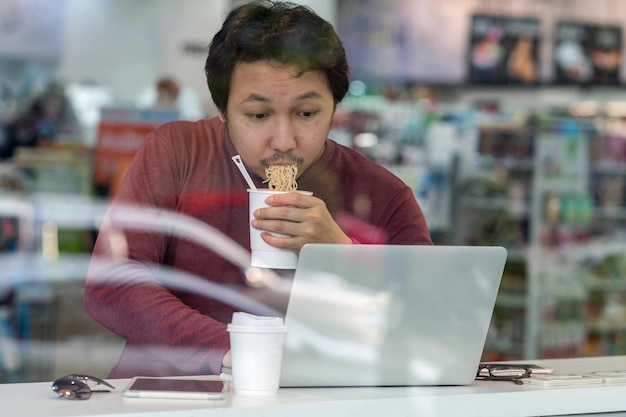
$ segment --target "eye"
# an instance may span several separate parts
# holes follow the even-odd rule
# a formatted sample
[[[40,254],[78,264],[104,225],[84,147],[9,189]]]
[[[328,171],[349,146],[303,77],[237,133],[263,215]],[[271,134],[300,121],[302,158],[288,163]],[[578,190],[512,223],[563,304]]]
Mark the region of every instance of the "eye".
[[[314,116],[317,112],[315,111],[302,111],[297,114],[300,114],[302,116],[306,118]]]
[[[252,118],[252,119],[259,120],[261,120],[267,117],[269,115],[266,113],[253,113],[248,116]]]

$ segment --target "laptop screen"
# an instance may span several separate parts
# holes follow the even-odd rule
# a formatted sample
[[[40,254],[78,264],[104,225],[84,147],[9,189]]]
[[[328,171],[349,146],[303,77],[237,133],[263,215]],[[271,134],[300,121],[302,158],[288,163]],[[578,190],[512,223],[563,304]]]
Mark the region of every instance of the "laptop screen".
[[[465,385],[473,381],[482,354],[507,254],[503,247],[450,246],[350,245],[315,245],[306,245],[302,250],[295,274],[285,321],[288,328],[282,364],[281,386]]]

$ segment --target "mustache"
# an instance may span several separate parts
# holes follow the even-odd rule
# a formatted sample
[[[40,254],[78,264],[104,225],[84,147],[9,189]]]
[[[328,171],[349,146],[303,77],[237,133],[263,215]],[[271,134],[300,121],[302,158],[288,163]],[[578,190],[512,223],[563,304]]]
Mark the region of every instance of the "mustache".
[[[268,158],[262,159],[261,162],[265,165],[269,165],[281,162],[287,162],[291,164],[300,164],[304,162],[304,159],[291,154],[286,154],[276,153]]]

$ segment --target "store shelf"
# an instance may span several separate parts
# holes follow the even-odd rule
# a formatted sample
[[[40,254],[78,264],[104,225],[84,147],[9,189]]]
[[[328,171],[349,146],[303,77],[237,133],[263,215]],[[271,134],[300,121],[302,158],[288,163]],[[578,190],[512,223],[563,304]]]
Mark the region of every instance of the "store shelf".
[[[594,210],[594,218],[601,219],[626,220],[626,209],[621,207],[595,207]]]
[[[505,211],[516,216],[523,216],[528,214],[529,209],[526,203],[524,202],[511,201],[511,199],[507,197],[487,197],[464,195],[459,200],[459,202],[463,207],[493,211]]]
[[[609,321],[601,320],[596,321],[586,322],[586,329],[591,332],[601,333],[620,332],[626,332],[626,323],[623,317],[622,319],[613,321]]]
[[[486,347],[486,354],[499,359],[580,355],[589,351],[591,333],[598,327],[587,314],[595,307],[588,301],[591,293],[626,292],[626,280],[607,283],[589,279],[585,265],[584,251],[574,251],[574,247],[586,248],[591,235],[592,220],[605,218],[614,221],[626,220],[626,210],[605,208],[595,209],[591,203],[589,183],[590,178],[588,144],[590,134],[584,121],[569,120],[539,127],[533,131],[519,125],[518,133],[508,125],[501,136],[496,125],[480,132],[477,153],[498,149],[498,154],[467,158],[464,163],[472,165],[460,171],[463,176],[458,183],[457,244],[498,244],[507,247],[509,254],[492,322],[492,335]],[[520,148],[496,140],[515,140],[532,138],[533,142],[522,147],[532,155],[519,154]],[[604,164],[595,174],[609,175],[614,167]],[[480,143],[486,133],[492,145],[486,147]],[[617,171],[620,176],[626,173],[625,164]],[[503,149],[518,152],[514,155],[503,153]],[[596,346],[608,346],[604,340]],[[603,303],[603,297],[595,295]]]
[[[498,295],[497,302],[498,306],[509,308],[526,308],[526,295],[522,293],[523,294],[517,293],[509,293],[501,291]]]
[[[603,155],[592,157],[593,158],[590,165],[590,175],[600,175],[619,176],[626,175],[626,161],[619,160],[615,159],[622,156],[618,154],[612,154],[609,156]],[[600,152],[607,152],[607,150],[603,150]]]
[[[618,292],[622,291],[626,291],[626,279],[619,279],[589,279],[586,284],[588,291]]]
[[[496,157],[492,155],[477,155],[474,159],[475,164],[483,169],[488,168],[492,168],[497,165],[499,165],[511,172],[518,171],[532,172],[534,162],[531,157],[518,157],[508,156]],[[508,128],[513,130],[513,127]]]

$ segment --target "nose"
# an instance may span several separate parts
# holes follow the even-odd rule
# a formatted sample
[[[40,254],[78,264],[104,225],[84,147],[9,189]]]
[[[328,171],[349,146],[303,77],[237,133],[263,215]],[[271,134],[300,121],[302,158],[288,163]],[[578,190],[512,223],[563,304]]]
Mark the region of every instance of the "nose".
[[[288,118],[282,118],[277,121],[271,140],[270,146],[274,151],[285,152],[295,149],[296,144],[296,130],[292,121]]]

